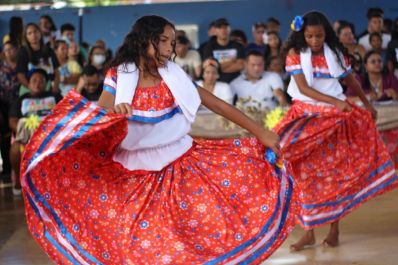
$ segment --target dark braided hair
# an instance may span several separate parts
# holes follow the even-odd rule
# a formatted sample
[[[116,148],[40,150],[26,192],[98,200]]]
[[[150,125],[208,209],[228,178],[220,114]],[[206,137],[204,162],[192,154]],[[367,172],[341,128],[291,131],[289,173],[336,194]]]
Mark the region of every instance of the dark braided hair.
[[[153,76],[158,76],[156,61],[147,54],[149,46],[151,43],[155,50],[155,55],[157,60],[160,61],[160,56],[158,47],[160,36],[164,31],[164,27],[168,25],[174,29],[175,29],[174,25],[163,17],[152,15],[147,16],[143,16],[136,21],[131,30],[126,36],[122,44],[118,49],[113,60],[110,63],[108,67],[116,67],[123,64],[134,63],[139,68],[142,59],[143,61],[143,67],[142,71],[147,72]],[[175,47],[173,47],[173,54],[175,57]]]
[[[305,39],[304,35],[304,31],[306,26],[323,26],[325,33],[325,42],[336,55],[338,59],[340,65],[345,68],[343,63],[339,55],[339,51],[343,53],[344,56],[348,56],[348,51],[339,40],[326,16],[322,13],[317,11],[310,11],[303,16],[304,24],[300,31],[292,31],[289,35],[288,39],[284,47],[284,53],[288,54],[289,50],[293,48],[296,53],[299,53],[305,50],[308,46]]]

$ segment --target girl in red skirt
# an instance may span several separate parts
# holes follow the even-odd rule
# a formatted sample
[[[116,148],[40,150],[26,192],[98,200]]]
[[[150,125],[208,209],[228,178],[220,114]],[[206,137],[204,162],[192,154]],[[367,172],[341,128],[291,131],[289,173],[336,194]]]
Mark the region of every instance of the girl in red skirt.
[[[236,109],[218,99],[201,87],[196,87],[181,68],[169,60],[175,53],[175,29],[172,23],[159,16],[146,16],[137,20],[118,51],[105,80],[104,89],[97,106],[72,92],[65,97],[37,130],[25,151],[22,167],[22,181],[28,225],[33,236],[50,257],[59,264],[258,264],[269,256],[283,241],[294,226],[297,203],[288,166],[277,167],[265,160],[264,153],[271,160],[276,159],[271,155],[279,153],[279,137],[272,132],[265,130]],[[220,140],[193,140],[188,134],[198,108],[201,103],[211,110],[235,122],[253,133],[258,138]]]
[[[315,238],[313,228],[331,223],[331,229],[323,243],[332,246],[338,246],[338,223],[341,218],[366,201],[373,197],[397,186],[397,178],[392,161],[377,131],[374,121],[377,113],[367,100],[358,83],[352,74],[347,58],[346,50],[338,40],[327,18],[320,12],[310,12],[302,17],[298,16],[292,22],[292,31],[286,44],[286,69],[293,76],[287,90],[293,99],[293,105],[285,117],[276,129],[281,138],[281,149],[286,160],[291,163],[296,181],[300,190],[301,208],[297,221],[308,231],[296,244],[291,246],[291,250],[298,250],[315,243]],[[343,79],[348,86],[352,87],[364,104],[365,109],[359,108],[346,101],[339,79]]]

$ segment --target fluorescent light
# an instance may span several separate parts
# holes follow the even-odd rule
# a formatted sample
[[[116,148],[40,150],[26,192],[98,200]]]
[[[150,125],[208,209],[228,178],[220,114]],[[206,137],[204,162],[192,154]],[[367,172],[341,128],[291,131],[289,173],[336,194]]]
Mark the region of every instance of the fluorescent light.
[[[67,6],[67,3],[64,1],[55,1],[52,5],[53,8],[55,9],[59,9],[63,8]]]

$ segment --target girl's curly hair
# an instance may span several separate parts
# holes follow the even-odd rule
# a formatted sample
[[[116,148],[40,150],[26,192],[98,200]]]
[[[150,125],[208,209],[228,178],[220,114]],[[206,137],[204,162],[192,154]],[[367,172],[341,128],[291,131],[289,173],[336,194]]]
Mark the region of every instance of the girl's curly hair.
[[[326,16],[322,13],[317,11],[312,11],[307,13],[303,17],[304,21],[304,25],[301,30],[297,31],[291,31],[287,40],[284,46],[284,54],[288,54],[289,50],[292,49],[297,53],[304,50],[308,47],[304,35],[304,31],[307,26],[323,26],[325,33],[325,41],[331,49],[336,55],[339,61],[339,64],[344,68],[345,68],[343,63],[339,55],[339,51],[343,53],[344,56],[348,56],[348,51],[339,40]]]
[[[125,38],[122,45],[118,49],[113,59],[107,67],[116,67],[123,64],[134,63],[137,67],[141,65],[141,60],[143,60],[143,71],[148,73],[153,76],[158,76],[156,61],[147,54],[148,49],[150,44],[152,44],[155,50],[155,55],[157,60],[160,60],[160,55],[158,47],[160,36],[164,31],[165,26],[169,25],[171,27],[175,30],[175,26],[165,18],[154,15],[147,16],[144,16],[138,19],[134,24],[132,28]],[[175,55],[175,47],[173,47],[173,55]]]

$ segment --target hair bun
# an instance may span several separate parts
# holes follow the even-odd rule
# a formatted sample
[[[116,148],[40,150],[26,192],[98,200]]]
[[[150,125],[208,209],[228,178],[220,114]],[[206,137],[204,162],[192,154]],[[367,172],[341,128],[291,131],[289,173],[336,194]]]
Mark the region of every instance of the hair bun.
[[[295,17],[292,22],[290,26],[292,28],[290,29],[297,32],[299,31],[303,28],[304,22],[303,18],[300,16],[295,16]]]

